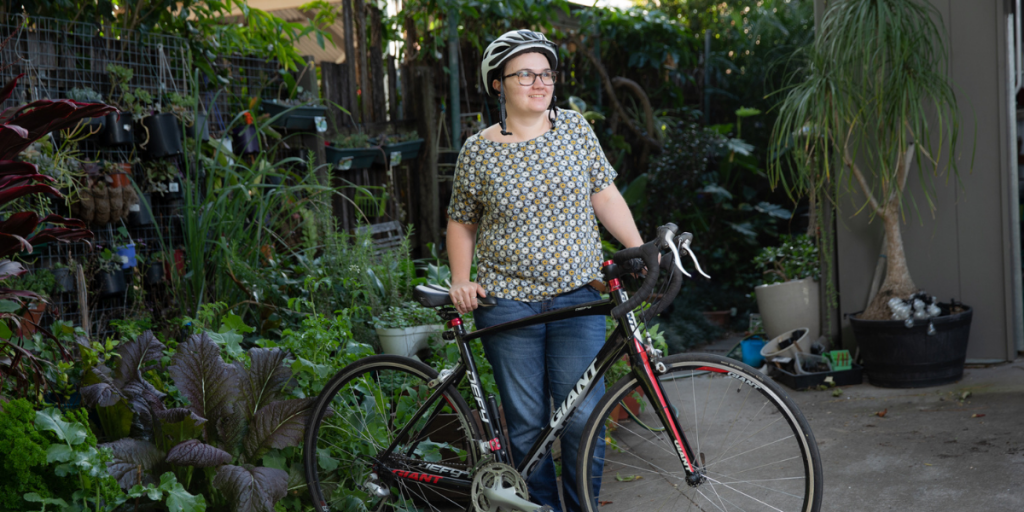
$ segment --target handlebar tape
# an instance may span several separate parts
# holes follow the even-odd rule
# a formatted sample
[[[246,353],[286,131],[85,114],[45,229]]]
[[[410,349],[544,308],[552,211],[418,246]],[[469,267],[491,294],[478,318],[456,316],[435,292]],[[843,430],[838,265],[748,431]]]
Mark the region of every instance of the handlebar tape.
[[[620,319],[635,308],[650,295],[656,284],[660,269],[658,262],[660,251],[658,247],[658,241],[652,241],[638,247],[625,249],[614,254],[611,259],[618,264],[623,264],[629,260],[636,258],[642,259],[648,270],[647,274],[639,290],[625,302],[612,309],[611,314],[613,318]]]

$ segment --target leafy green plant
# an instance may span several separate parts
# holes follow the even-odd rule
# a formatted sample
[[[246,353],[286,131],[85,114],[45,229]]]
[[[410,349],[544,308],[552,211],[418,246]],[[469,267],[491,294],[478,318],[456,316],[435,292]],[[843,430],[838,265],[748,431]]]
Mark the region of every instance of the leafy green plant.
[[[31,271],[20,276],[9,280],[7,286],[16,289],[27,290],[45,298],[51,294],[55,286],[56,282],[53,274],[47,271]]]
[[[812,278],[816,280],[820,277],[820,268],[817,247],[807,234],[784,239],[781,245],[774,247],[765,247],[754,260],[754,264],[764,273],[766,284],[780,283],[796,279]]]
[[[947,72],[949,59],[941,13],[930,3],[913,0],[889,0],[870,2],[844,0],[830,2],[811,46],[804,52],[806,66],[793,74],[793,81],[779,107],[779,116],[772,133],[773,146],[779,157],[769,168],[773,185],[780,185],[793,195],[814,192],[826,198],[838,190],[863,192],[866,210],[881,219],[885,235],[887,273],[879,291],[859,318],[880,321],[891,316],[886,302],[892,297],[906,297],[918,291],[911,277],[903,247],[900,223],[904,221],[904,199],[911,196],[904,190],[913,162],[930,210],[935,208],[933,180],[946,166],[956,175],[958,167],[957,148],[960,118],[956,97]]]
[[[103,103],[102,95],[89,87],[84,87],[80,88],[76,87],[69,90],[67,95],[69,99],[84,103]]]
[[[338,133],[332,141],[335,147],[345,149],[365,148],[370,147],[369,136],[364,133],[358,133],[342,134]]]
[[[129,83],[134,78],[134,73],[132,69],[114,64],[108,64],[106,69],[110,78],[112,92],[111,103],[115,105],[122,111],[132,114],[135,119],[141,119],[147,112],[147,108],[153,101],[152,95],[146,90],[137,88],[132,90]]]
[[[183,95],[176,92],[171,92],[167,94],[167,104],[163,111],[171,113],[181,121],[185,126],[192,126],[195,120],[196,109],[198,105],[198,98],[190,95]]]
[[[434,309],[421,306],[413,302],[407,302],[400,306],[390,306],[378,316],[374,317],[374,324],[376,328],[404,328],[425,325],[433,325],[440,324],[441,320]]]
[[[277,347],[287,350],[294,358],[291,368],[298,385],[293,392],[300,398],[316,397],[330,377],[349,364],[374,353],[372,346],[354,340],[351,330],[351,322],[348,310],[342,310],[333,315],[314,314],[306,316],[298,328],[284,330],[281,339],[276,341],[261,339],[258,343],[267,348]]]
[[[95,407],[102,429],[110,441],[101,445],[111,449],[114,459],[109,468],[124,490],[145,482],[147,477],[169,470],[174,472],[186,488],[217,489],[235,511],[270,510],[286,493],[288,472],[258,465],[268,450],[295,446],[300,442],[311,399],[286,399],[291,373],[287,352],[277,349],[253,348],[246,352],[246,357],[228,365],[222,358],[222,348],[211,333],[192,334],[171,356],[171,365],[167,370],[174,385],[188,405],[184,407],[167,408],[163,402],[165,395],[143,377],[163,355],[166,347],[147,331],[137,339],[118,348],[119,363],[113,372],[103,364],[90,373],[94,383],[82,388],[83,402]],[[207,478],[192,482],[196,469],[212,468],[199,472]]]

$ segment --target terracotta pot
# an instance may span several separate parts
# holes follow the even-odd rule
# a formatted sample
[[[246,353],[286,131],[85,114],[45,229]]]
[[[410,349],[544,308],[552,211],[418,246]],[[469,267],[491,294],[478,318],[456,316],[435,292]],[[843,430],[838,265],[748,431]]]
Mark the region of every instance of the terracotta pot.
[[[702,313],[709,322],[724,328],[727,326],[731,317],[731,311],[727,310],[722,311],[706,311]]]
[[[638,416],[640,412],[640,405],[638,400],[633,395],[633,393],[643,393],[638,386],[633,392],[626,396],[612,411],[611,416],[614,421],[623,421],[630,418],[628,411],[633,413],[633,415]]]
[[[19,337],[26,337],[30,336],[38,330],[37,324],[41,321],[42,317],[46,310],[47,304],[42,302],[31,303],[26,313],[22,315],[22,320],[19,326],[16,330],[15,335]]]

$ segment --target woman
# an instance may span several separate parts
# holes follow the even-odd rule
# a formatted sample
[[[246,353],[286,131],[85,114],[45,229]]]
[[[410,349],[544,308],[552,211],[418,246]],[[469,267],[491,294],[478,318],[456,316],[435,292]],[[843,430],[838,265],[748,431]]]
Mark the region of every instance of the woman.
[[[452,199],[448,211],[447,243],[452,273],[451,297],[460,313],[474,311],[476,326],[482,328],[551,310],[601,299],[589,282],[600,279],[601,248],[597,219],[623,245],[631,247],[643,244],[629,210],[612,181],[616,175],[588,124],[579,113],[555,109],[554,85],[557,80],[557,48],[540,33],[522,30],[505,33],[487,47],[480,69],[488,94],[498,94],[501,122],[468,138],[459,156]],[[492,365],[508,425],[512,456],[519,463],[550,419],[550,403],[561,404],[605,341],[605,319],[600,316],[589,316],[529,327],[482,338],[486,356]],[[605,389],[601,381],[569,424],[562,439],[563,490],[568,511],[581,510],[576,487],[576,463],[579,440],[589,414]],[[531,500],[561,511],[553,463],[549,455],[528,482]],[[497,296],[497,307],[477,309],[477,297]],[[474,248],[478,257],[478,282],[469,281]]]

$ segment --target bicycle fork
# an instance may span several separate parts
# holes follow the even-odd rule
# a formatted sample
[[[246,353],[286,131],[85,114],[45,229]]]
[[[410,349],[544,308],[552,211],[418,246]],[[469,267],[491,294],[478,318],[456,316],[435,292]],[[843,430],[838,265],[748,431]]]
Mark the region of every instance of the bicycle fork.
[[[637,377],[641,388],[657,407],[656,412],[666,429],[666,433],[671,438],[678,457],[684,469],[688,485],[695,487],[705,482],[703,455],[694,451],[687,440],[671,405],[656,375],[665,372],[661,363],[652,366],[646,345],[641,340],[637,334],[639,331],[634,313],[630,312],[626,316],[626,323],[630,331],[625,336],[632,344],[632,350],[628,351],[634,373]],[[621,293],[621,298],[625,301],[625,293],[615,288],[613,283],[613,293]]]

